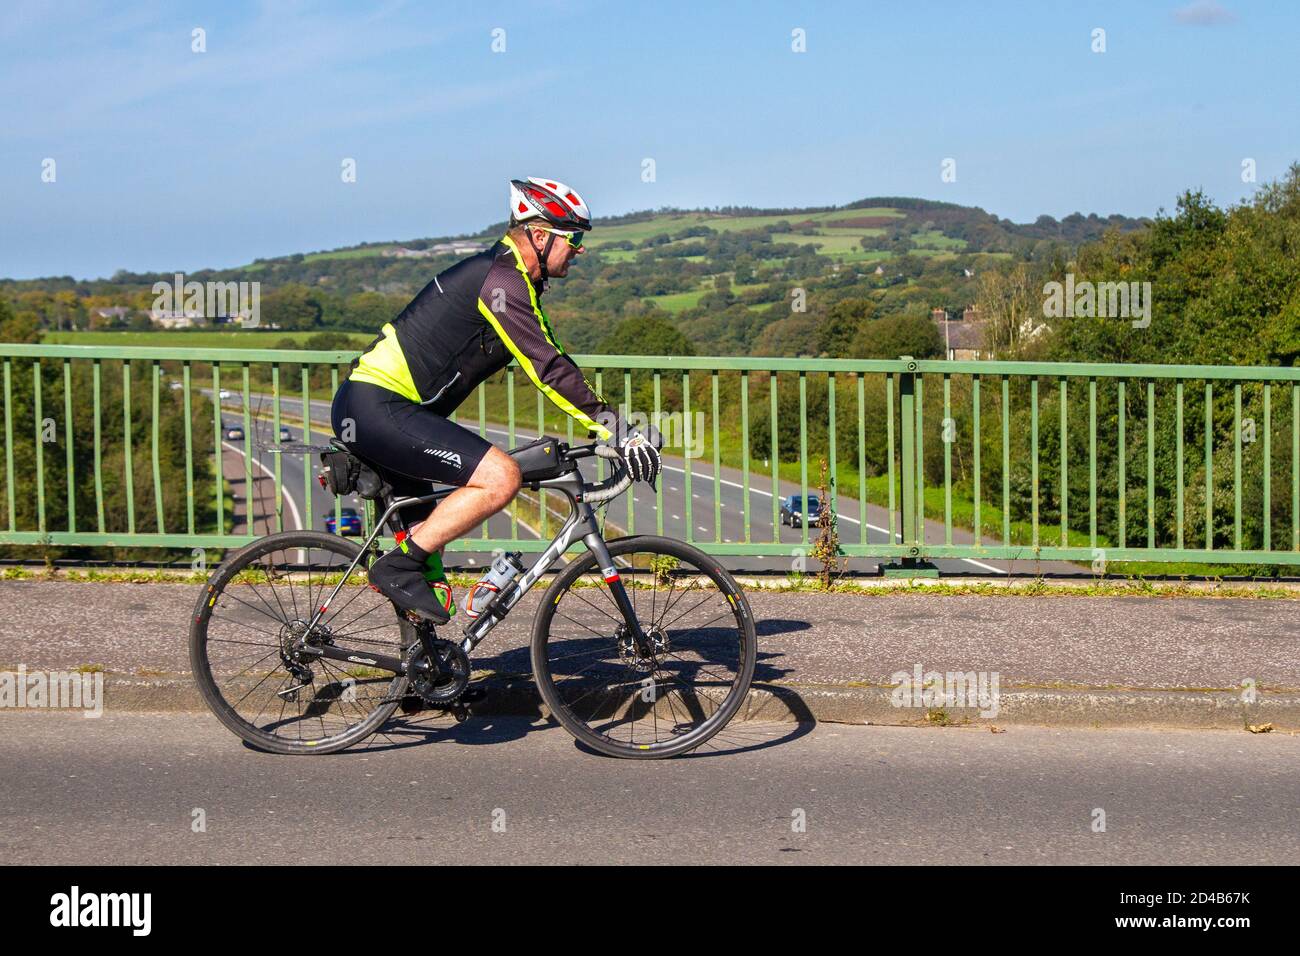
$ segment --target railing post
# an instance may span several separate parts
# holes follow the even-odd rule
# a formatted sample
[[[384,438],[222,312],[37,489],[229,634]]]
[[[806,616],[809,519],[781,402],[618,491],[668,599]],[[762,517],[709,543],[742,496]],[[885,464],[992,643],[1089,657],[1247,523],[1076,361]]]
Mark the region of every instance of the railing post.
[[[899,374],[902,502],[901,525],[902,542],[910,551],[898,561],[880,565],[881,574],[888,577],[938,577],[938,568],[931,563],[923,560],[921,544],[924,515],[924,503],[919,494],[918,468],[919,428],[916,397],[917,381],[920,375],[917,362],[910,356],[903,356],[899,358],[905,367]]]
[[[908,371],[900,376],[900,416],[901,448],[902,501],[901,530],[903,543],[910,547],[917,547],[919,539],[917,523],[915,430],[916,422],[915,395],[915,363],[910,361],[910,357],[904,356],[904,360],[908,362]]]

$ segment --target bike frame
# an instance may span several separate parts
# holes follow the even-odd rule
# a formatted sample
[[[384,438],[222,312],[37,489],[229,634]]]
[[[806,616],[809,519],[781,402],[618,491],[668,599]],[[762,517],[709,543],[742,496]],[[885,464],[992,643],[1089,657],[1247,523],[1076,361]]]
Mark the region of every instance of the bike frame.
[[[649,646],[598,525],[592,507],[583,497],[597,488],[586,484],[577,466],[573,470],[557,477],[528,483],[533,490],[552,489],[561,492],[570,502],[570,513],[559,531],[534,564],[520,575],[508,590],[502,592],[484,613],[465,626],[460,646],[467,655],[476,647],[568,549],[579,537],[597,559],[597,564],[640,653],[649,654]],[[358,554],[333,590],[316,611],[306,633],[310,635],[393,515],[408,508],[433,504],[457,490],[450,488],[424,496],[384,499],[387,507]],[[310,646],[310,650],[320,656],[355,663],[364,663],[405,674],[405,662],[379,654],[362,659],[355,653],[327,646]]]

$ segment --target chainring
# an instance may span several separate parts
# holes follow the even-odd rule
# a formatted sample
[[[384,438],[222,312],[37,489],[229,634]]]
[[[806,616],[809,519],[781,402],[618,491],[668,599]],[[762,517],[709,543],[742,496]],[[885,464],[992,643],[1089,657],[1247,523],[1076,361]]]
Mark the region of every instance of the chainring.
[[[434,639],[432,643],[441,661],[441,672],[432,667],[422,643],[418,641],[413,644],[406,657],[406,670],[410,685],[410,692],[415,694],[431,705],[443,707],[456,702],[465,692],[469,685],[471,670],[469,658],[461,647],[453,642],[443,639]]]

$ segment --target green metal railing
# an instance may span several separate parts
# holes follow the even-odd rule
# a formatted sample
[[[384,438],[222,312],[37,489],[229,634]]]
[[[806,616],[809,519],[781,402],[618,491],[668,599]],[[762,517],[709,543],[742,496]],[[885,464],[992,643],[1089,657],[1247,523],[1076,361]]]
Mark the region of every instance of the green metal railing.
[[[844,554],[917,563],[941,558],[1300,565],[1300,373],[1298,369],[1048,363],[615,356],[577,356],[607,400],[658,423],[666,438],[666,473],[652,500],[641,486],[611,505],[605,520],[621,531],[676,534],[720,555],[784,556],[809,550],[818,528],[782,528],[781,498],[797,493],[806,504],[825,460],[828,500]],[[315,483],[316,455],[276,448],[282,422],[305,428],[318,445],[329,433],[328,401],[355,353],[286,350],[2,345],[5,469],[0,546],[228,548],[341,510]],[[544,432],[585,441],[512,365],[460,409],[458,422],[508,447]],[[544,548],[557,518],[544,509],[509,514],[509,536],[491,536],[487,524],[449,548],[461,551]],[[223,437],[232,424],[243,428],[243,445]]]

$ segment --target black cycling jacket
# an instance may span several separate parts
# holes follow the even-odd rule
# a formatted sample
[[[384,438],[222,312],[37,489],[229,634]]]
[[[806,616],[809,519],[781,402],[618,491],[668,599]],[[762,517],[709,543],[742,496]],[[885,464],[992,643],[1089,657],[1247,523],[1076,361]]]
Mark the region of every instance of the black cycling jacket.
[[[491,248],[453,265],[436,276],[380,334],[354,363],[351,379],[385,387],[444,416],[451,414],[482,382],[508,364],[512,356],[537,387],[562,410],[606,441],[612,437],[614,413],[559,344],[540,305],[538,284],[531,281],[516,244],[507,235]]]

